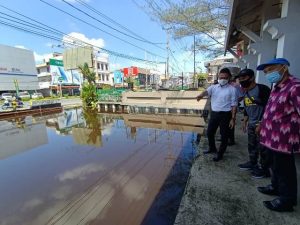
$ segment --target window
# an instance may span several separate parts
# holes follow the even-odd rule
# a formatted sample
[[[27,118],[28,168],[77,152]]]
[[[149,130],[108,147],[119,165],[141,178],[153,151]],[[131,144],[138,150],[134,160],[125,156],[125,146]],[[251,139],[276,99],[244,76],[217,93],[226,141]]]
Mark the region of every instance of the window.
[[[105,64],[106,71],[108,71],[108,64]]]
[[[104,66],[101,62],[101,70],[103,71],[104,70]]]
[[[40,74],[40,70],[41,69],[37,68],[37,73]]]
[[[100,69],[100,63],[97,63],[97,69]]]
[[[106,74],[101,74],[102,78],[102,82],[103,81],[105,80],[105,76],[104,75]]]
[[[106,74],[106,80],[109,81],[109,74]]]

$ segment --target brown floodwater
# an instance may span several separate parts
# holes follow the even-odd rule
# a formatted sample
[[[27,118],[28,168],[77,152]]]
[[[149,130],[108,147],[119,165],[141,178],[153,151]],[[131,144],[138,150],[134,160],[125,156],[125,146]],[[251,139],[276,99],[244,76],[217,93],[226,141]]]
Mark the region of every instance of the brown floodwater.
[[[193,159],[196,153],[194,148],[203,130],[204,120],[199,117],[172,116],[168,115],[98,114],[94,112],[86,113],[80,108],[66,110],[60,114],[41,117],[27,117],[0,121],[0,225],[72,225],[81,224],[126,225],[153,224],[158,225],[173,224],[181,199]]]

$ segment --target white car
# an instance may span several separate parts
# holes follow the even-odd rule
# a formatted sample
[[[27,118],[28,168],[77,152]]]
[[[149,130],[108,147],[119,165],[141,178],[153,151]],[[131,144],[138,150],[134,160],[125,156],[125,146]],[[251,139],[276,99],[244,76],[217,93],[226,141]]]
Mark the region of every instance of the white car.
[[[18,98],[19,96],[22,100],[25,99],[30,99],[30,94],[26,91],[22,91],[24,92],[19,92],[18,94]]]
[[[11,93],[3,93],[1,96],[1,100],[12,100],[13,96]]]
[[[43,98],[43,97],[42,93],[33,93],[32,96],[33,99]]]

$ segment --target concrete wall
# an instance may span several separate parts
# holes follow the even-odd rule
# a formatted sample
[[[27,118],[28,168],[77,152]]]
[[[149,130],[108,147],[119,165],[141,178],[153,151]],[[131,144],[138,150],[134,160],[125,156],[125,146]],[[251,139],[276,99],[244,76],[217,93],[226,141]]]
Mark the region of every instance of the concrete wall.
[[[184,109],[209,110],[209,103],[206,98],[198,102],[196,100],[196,96],[201,93],[198,91],[156,91],[154,92],[124,92],[122,95],[122,104],[131,106],[135,105],[143,107],[152,107],[150,106],[156,107],[169,108]]]

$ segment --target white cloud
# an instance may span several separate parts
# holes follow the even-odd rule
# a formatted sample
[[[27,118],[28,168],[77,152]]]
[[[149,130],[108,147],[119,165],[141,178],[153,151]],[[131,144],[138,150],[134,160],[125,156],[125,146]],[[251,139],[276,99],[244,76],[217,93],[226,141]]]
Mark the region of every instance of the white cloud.
[[[69,36],[63,36],[63,43],[67,43],[66,45],[68,45],[68,43],[77,43],[81,41],[85,43],[87,43],[101,48],[104,47],[104,40],[100,38],[96,39],[97,38],[89,38],[84,35],[85,34],[74,32],[72,32],[67,35]],[[72,37],[74,38],[71,38]],[[74,40],[75,39],[77,40]]]
[[[67,171],[62,174],[58,175],[58,179],[61,181],[72,180],[77,179],[81,180],[85,180],[86,178],[89,174],[101,171],[105,170],[103,169],[105,168],[101,165],[100,165],[92,163],[79,167]]]
[[[72,187],[70,186],[61,186],[63,187],[59,187],[52,195],[53,198],[58,199],[64,199],[72,193]]]
[[[27,50],[29,49],[24,46],[20,45],[15,45],[14,47],[23,49],[27,49]]]
[[[38,198],[34,198],[30,200],[26,202],[25,202],[22,208],[22,211],[30,210],[36,208],[36,207],[41,205],[42,203],[43,205],[43,200],[42,200]]]

